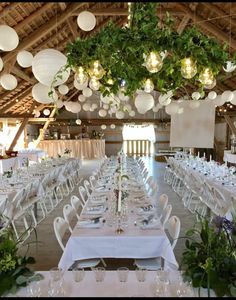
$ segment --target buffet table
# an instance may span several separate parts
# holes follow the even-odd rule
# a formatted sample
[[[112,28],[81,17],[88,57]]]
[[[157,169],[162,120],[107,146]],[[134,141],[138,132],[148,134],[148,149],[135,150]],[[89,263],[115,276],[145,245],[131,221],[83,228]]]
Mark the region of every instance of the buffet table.
[[[227,163],[231,163],[236,164],[236,154],[232,154],[230,150],[225,150],[224,152],[224,156],[223,160]]]
[[[23,149],[18,151],[18,157],[20,157],[28,159],[30,161],[40,162],[42,158],[43,158],[47,157],[47,153],[44,151],[40,149]]]
[[[18,168],[19,166],[20,168],[21,163],[21,159],[17,157],[10,157],[12,158],[1,159],[0,162],[0,174],[2,174],[7,171],[10,171],[12,167],[13,170]]]
[[[71,150],[70,157],[77,157],[82,159],[86,159],[101,158],[105,157],[105,140],[87,139],[83,139],[81,140],[45,140],[40,142],[38,146],[39,148],[43,150],[47,153],[49,157],[58,157],[58,155],[63,155],[65,150],[66,149],[67,149]]]

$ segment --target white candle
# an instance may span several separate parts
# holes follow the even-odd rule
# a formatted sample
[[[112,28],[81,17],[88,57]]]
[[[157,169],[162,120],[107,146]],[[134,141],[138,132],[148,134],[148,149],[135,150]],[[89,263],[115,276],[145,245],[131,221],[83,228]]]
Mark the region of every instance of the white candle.
[[[198,158],[200,155],[199,150],[198,152]]]
[[[192,149],[190,147],[190,155],[192,155]]]
[[[210,155],[210,162],[212,159],[212,155]]]
[[[205,159],[205,151],[203,156],[204,156]]]

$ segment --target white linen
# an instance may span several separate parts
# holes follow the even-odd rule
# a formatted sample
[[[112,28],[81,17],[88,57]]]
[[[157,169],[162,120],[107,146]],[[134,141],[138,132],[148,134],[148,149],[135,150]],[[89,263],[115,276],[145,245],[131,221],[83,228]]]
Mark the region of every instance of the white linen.
[[[44,158],[48,156],[46,152],[42,150],[38,149],[21,149],[23,150],[19,150],[17,155],[19,156],[17,157],[27,158],[31,161],[40,162],[42,158]]]
[[[232,154],[230,150],[225,150],[224,152],[224,156],[223,158],[224,162],[227,162],[231,163],[236,164],[236,154]]]
[[[21,160],[17,157],[10,157],[12,158],[2,159],[0,161],[0,174],[2,174],[7,171],[10,171],[12,167],[13,171],[14,170],[20,167],[21,165]]]

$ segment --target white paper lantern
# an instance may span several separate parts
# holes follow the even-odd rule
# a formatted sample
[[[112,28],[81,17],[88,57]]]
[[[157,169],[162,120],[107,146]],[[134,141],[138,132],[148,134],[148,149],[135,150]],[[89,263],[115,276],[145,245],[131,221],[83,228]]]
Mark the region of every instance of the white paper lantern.
[[[55,102],[57,107],[58,109],[59,107],[59,109],[63,107],[64,105],[63,101],[60,99],[59,99]]]
[[[3,67],[4,63],[3,65],[3,61],[1,57],[0,58],[0,73],[2,71]]]
[[[236,105],[236,89],[234,92],[233,90],[233,95],[234,95],[231,101],[232,104],[235,105]]]
[[[78,96],[78,100],[81,102],[85,102],[86,98],[86,97],[82,94]]]
[[[99,106],[95,103],[93,103],[92,106],[93,110],[97,109],[98,107]]]
[[[123,92],[119,91],[118,94],[119,99],[122,101],[128,101],[129,100],[129,96],[126,96]]]
[[[215,105],[218,106],[222,106],[225,102],[225,100],[220,96],[222,95],[219,95],[213,100]]]
[[[193,109],[198,108],[200,105],[200,101],[196,100],[191,100],[189,103],[189,107]]]
[[[179,105],[176,103],[173,102],[171,103],[165,107],[165,112],[170,115],[174,115],[174,114],[178,113]]]
[[[102,126],[101,124],[101,129],[104,130],[106,129],[106,125],[104,123]]]
[[[123,111],[117,111],[116,114],[116,118],[119,119],[123,119],[125,115]]]
[[[100,97],[101,101],[106,104],[110,104],[108,103],[113,102],[115,97],[114,94],[112,94],[108,96],[103,96],[101,93]]]
[[[82,121],[80,119],[76,119],[75,123],[78,125],[81,125]]]
[[[92,13],[88,11],[84,11],[80,13],[77,18],[77,23],[79,27],[80,28],[85,31],[89,31],[93,30],[96,25],[96,18],[93,13]]]
[[[52,83],[55,78],[54,77],[60,69],[66,65],[67,61],[67,57],[59,51],[54,49],[44,49],[37,53],[34,57],[32,61],[32,71],[36,79],[41,83],[47,86],[51,86]],[[66,70],[59,74],[62,78],[57,78],[53,86],[57,86],[62,84],[66,82],[69,77],[70,73],[70,69],[69,68]]]
[[[103,104],[103,108],[107,110],[109,109],[109,105],[107,104]]]
[[[115,129],[116,128],[115,124],[111,124],[110,127],[111,129]]]
[[[225,72],[229,72],[229,73],[234,71],[236,69],[236,65],[231,62],[232,61],[227,61],[226,65],[226,69],[224,66],[223,69]]]
[[[64,105],[66,110],[69,111],[71,111],[71,107],[72,101],[67,101],[63,102]]]
[[[210,93],[209,91],[208,98],[212,100],[213,100],[217,97],[217,93],[215,91],[211,91]]]
[[[23,50],[23,51],[18,52],[16,59],[19,65],[24,68],[28,68],[28,67],[32,66],[33,57],[32,53],[28,52],[30,51]]]
[[[144,92],[139,94],[138,94],[136,98],[135,99],[135,105],[139,113],[143,114],[147,112],[149,110],[154,106],[154,99],[152,95],[148,93]]]
[[[129,113],[132,109],[132,106],[129,104],[125,104],[124,106],[124,110],[125,108]]]
[[[183,107],[179,107],[178,110],[177,114],[182,114],[184,112],[184,108]]]
[[[89,103],[85,103],[84,105],[83,103],[83,110],[85,111],[89,111],[90,109],[90,104]]]
[[[135,111],[131,110],[133,111],[129,112],[129,116],[134,117],[135,115]]]
[[[50,110],[48,109],[44,109],[43,112],[44,115],[46,116],[50,115]]]
[[[154,106],[152,110],[153,110],[153,112],[157,113],[159,111],[159,107],[155,106]]]
[[[93,93],[91,89],[87,87],[86,88],[82,90],[82,92],[85,97],[89,97],[92,96],[92,92]]]
[[[16,77],[11,74],[3,74],[0,78],[0,83],[5,90],[12,90],[16,88],[17,86],[17,81]]]
[[[100,109],[98,113],[100,117],[105,117],[107,115],[107,111],[104,109]]]
[[[82,90],[86,88],[88,84],[88,80],[83,84],[79,84],[76,79],[75,81],[74,79],[73,83],[75,88],[79,90]]]
[[[67,85],[63,84],[59,86],[58,89],[59,93],[63,95],[66,95],[69,91],[69,89]]]
[[[224,102],[231,102],[232,98],[233,100],[234,95],[232,91],[226,90],[228,91],[224,91],[221,96],[222,99],[226,101]]]
[[[116,113],[117,109],[118,110],[117,106],[111,106],[110,110],[112,114],[113,113]]]
[[[34,114],[34,117],[37,117],[35,118],[40,117],[40,111],[38,111],[36,110]]]
[[[193,92],[192,95],[192,99],[197,100],[199,100],[201,98],[201,94],[198,92]]]
[[[158,99],[160,104],[163,106],[169,105],[171,102],[171,97],[173,96],[173,92],[171,91],[169,91],[165,94],[161,94]]]
[[[32,95],[35,100],[40,103],[50,103],[54,101],[58,100],[58,96],[54,89],[53,92],[52,97],[49,97],[48,93],[50,92],[50,87],[44,85],[40,83],[38,83],[34,85],[32,89]]]
[[[7,25],[0,25],[0,50],[7,51],[11,51],[13,50],[18,46],[19,42],[19,38],[17,33],[14,29]]]
[[[73,113],[77,113],[81,111],[81,107],[80,103],[76,102],[72,102],[70,105],[70,111]]]

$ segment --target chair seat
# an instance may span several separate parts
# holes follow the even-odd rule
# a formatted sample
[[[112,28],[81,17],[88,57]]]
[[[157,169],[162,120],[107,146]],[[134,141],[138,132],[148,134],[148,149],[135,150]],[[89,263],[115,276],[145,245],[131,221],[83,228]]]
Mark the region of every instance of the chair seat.
[[[153,271],[161,269],[161,258],[159,257],[155,257],[157,258],[140,259],[135,259],[135,260],[134,264],[139,268],[145,268],[145,269]]]

